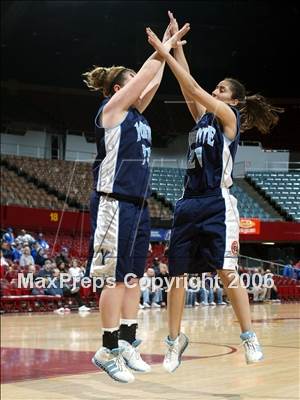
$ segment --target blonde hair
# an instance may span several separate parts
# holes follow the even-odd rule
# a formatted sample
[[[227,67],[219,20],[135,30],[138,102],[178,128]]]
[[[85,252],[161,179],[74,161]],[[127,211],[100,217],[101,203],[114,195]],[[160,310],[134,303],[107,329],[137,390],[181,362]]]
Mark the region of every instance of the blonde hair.
[[[103,96],[107,97],[114,94],[113,86],[116,84],[122,85],[124,80],[124,73],[131,70],[123,66],[102,67],[96,66],[92,66],[94,68],[82,74],[85,77],[84,81],[88,88],[92,91],[100,91]]]

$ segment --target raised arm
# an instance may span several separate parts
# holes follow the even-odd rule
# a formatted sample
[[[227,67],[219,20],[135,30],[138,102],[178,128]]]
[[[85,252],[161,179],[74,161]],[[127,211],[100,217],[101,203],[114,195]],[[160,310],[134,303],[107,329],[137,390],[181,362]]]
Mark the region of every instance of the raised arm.
[[[161,66],[154,78],[152,80],[144,90],[140,96],[136,107],[142,113],[148,106],[152,100],[160,85],[162,78],[165,66],[165,61],[163,61]],[[171,37],[171,35],[170,24],[169,24],[164,34],[163,38],[162,43],[166,43]]]
[[[143,92],[159,71],[163,65],[164,59],[158,52],[154,52],[146,61],[133,79],[132,79],[113,96],[109,101],[105,107],[105,114],[107,115],[110,113],[116,114],[118,111],[123,112],[127,111],[129,107],[136,103]],[[163,44],[160,42],[163,47],[164,51],[168,53],[172,47],[171,43],[172,43],[176,40],[180,41],[187,31],[186,27],[184,27],[178,31],[176,35]],[[173,39],[173,42],[170,40]]]
[[[226,103],[216,99],[203,89],[194,79],[189,73],[185,71],[183,67],[179,64],[177,60],[168,53],[165,50],[162,44],[155,34],[149,27],[147,33],[149,42],[165,59],[180,85],[191,99],[199,103],[209,112],[213,113],[221,120],[225,134],[230,140],[234,140],[236,133],[236,118],[234,113]]]
[[[193,100],[184,89],[184,87],[180,85],[182,93],[185,99],[187,105],[192,116],[195,121],[198,121],[205,112],[205,107],[198,103]],[[174,57],[187,73],[191,73],[190,72],[189,66],[185,56],[183,47],[184,46],[180,45],[176,47],[175,46],[174,50]],[[174,17],[173,12],[167,11],[170,19],[170,25],[171,35],[173,35],[179,30],[177,21]]]

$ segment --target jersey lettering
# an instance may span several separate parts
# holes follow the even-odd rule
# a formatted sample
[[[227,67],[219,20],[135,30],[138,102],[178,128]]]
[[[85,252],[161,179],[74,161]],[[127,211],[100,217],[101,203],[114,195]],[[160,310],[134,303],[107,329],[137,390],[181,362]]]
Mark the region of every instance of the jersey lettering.
[[[141,139],[145,139],[149,141],[151,144],[151,128],[147,125],[140,121],[138,122],[136,122],[135,125],[134,125],[137,131],[137,142],[141,141]]]
[[[197,132],[196,138],[197,146],[199,142],[199,144],[203,145],[205,142],[212,147],[214,146],[214,137],[216,133],[216,132],[215,128],[209,125],[209,126],[203,128],[199,128]]]

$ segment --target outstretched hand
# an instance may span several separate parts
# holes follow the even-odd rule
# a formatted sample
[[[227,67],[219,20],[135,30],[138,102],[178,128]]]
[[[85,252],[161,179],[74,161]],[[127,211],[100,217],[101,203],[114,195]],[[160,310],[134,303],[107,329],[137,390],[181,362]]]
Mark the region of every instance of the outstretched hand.
[[[163,43],[167,42],[179,29],[177,21],[171,11],[168,11],[168,15],[170,20],[165,32],[164,33],[163,37],[162,42]]]
[[[170,26],[170,33],[172,37],[176,32],[178,32],[179,29],[178,24],[176,19],[171,11],[168,11],[168,15],[170,20],[169,28]]]
[[[167,49],[154,32],[148,27],[147,29],[146,27],[146,32],[148,37],[148,41],[151,45],[160,55],[164,57],[165,56],[169,53]],[[167,42],[170,46],[171,48],[175,48],[175,47],[186,44],[186,40],[181,40],[187,33],[190,29],[190,26],[187,22],[183,27],[174,34],[173,35]]]

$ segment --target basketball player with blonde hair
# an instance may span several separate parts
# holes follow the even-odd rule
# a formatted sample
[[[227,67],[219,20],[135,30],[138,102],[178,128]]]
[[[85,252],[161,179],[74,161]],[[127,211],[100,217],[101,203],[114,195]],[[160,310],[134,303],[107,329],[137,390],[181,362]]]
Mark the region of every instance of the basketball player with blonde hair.
[[[150,366],[141,358],[138,348],[140,341],[136,339],[137,317],[140,295],[138,280],[143,276],[150,237],[150,224],[147,200],[150,194],[150,184],[149,162],[151,147],[151,128],[142,113],[150,103],[161,82],[164,66],[164,59],[155,51],[137,73],[130,69],[122,66],[104,67],[96,67],[84,74],[85,82],[90,89],[99,91],[104,97],[95,119],[95,129],[97,149],[97,156],[93,166],[94,190],[91,196],[90,209],[92,224],[92,237],[88,267],[90,276],[97,276],[104,279],[113,278],[115,284],[111,285],[106,284],[100,296],[99,306],[103,332],[102,347],[98,349],[92,360],[95,366],[102,369],[112,378],[120,382],[126,383],[134,381],[134,376],[128,368],[142,372],[150,372]],[[169,29],[166,30],[163,41],[164,50],[168,52],[187,33],[187,27],[183,27],[171,39]],[[128,276],[132,278],[128,283],[131,287],[125,283]]]

